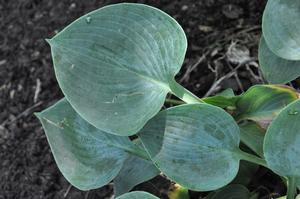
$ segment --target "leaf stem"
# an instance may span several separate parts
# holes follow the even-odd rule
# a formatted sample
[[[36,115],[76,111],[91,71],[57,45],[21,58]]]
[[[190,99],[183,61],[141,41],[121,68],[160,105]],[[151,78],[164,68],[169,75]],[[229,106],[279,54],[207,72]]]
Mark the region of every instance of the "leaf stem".
[[[185,103],[185,102],[178,100],[172,99],[168,99],[168,98],[164,101],[169,104],[180,105]]]
[[[295,177],[288,177],[288,181],[287,192],[287,199],[295,199],[296,191],[296,182]]]
[[[172,80],[169,85],[172,93],[173,94],[185,102],[189,104],[201,103],[205,103],[205,102],[186,89],[175,81],[176,80]]]
[[[239,155],[242,160],[246,160],[246,161],[254,163],[265,167],[268,168],[267,164],[265,160],[255,155],[247,153],[241,150],[239,150],[238,153]]]

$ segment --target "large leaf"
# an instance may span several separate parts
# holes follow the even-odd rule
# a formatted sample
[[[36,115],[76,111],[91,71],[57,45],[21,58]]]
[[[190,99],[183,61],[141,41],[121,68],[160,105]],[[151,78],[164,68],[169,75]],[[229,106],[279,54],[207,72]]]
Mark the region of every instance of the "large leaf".
[[[173,77],[179,70],[183,62],[187,46],[186,38],[182,29],[174,19],[158,9],[142,4],[123,3],[109,6],[96,10],[78,19],[71,24],[49,41],[51,48],[56,76],[61,89],[72,106],[83,118],[96,127],[109,133],[120,135],[131,135],[137,133],[145,124],[151,118],[160,110],[171,87],[177,87]]]
[[[156,167],[151,161],[142,159],[136,156],[130,155],[126,160],[121,170],[118,175],[114,180],[114,191],[116,196],[118,196],[125,193],[129,191],[135,186],[152,178],[159,174],[160,171],[156,168]]]
[[[192,190],[205,191],[217,189],[229,183],[236,176],[239,166],[239,128],[232,117],[222,109],[208,104],[193,104],[189,105],[183,105],[164,110],[148,122],[138,135],[141,139],[146,149],[149,153],[152,159],[158,167],[165,175],[179,184]]]
[[[298,99],[298,95],[296,91],[290,87],[285,86],[273,85],[257,85],[252,87],[240,97],[236,104],[237,108],[237,113],[236,117],[238,120],[247,119],[253,120],[262,123],[268,124],[273,118],[277,116],[278,112],[284,108],[288,104]]]
[[[231,184],[233,185],[229,185],[218,191],[214,194],[213,194],[207,199],[249,199],[251,198],[251,194],[250,192],[245,186],[237,184]]]
[[[269,47],[276,55],[285,59],[292,60],[300,60],[300,1],[296,0],[268,0],[264,13],[262,22],[262,26],[263,34]]]
[[[116,198],[117,199],[160,199],[158,198],[157,197],[150,194],[146,192],[138,191],[134,191],[136,192],[132,192],[128,193]]]
[[[259,51],[258,55],[259,59],[260,67],[262,71],[264,76],[269,83],[282,84],[289,82],[295,79],[300,76],[300,61],[295,61],[284,59],[274,54],[268,47],[266,43],[264,38],[262,37],[260,41],[259,47]]]
[[[299,187],[300,177],[300,163],[299,159],[300,155],[300,107],[300,99],[288,105],[285,109],[281,111],[277,118],[272,122],[267,131],[264,142],[264,155],[268,164],[269,168],[281,176],[292,177],[298,178],[297,183]]]
[[[240,124],[240,137],[242,142],[253,151],[260,156],[263,157],[263,143],[265,134],[265,130],[255,123],[253,122],[245,122],[247,123]]]
[[[134,149],[135,147],[127,137],[121,137],[106,133],[95,128],[80,117],[72,108],[66,99],[62,99],[54,105],[40,113],[36,113],[41,122],[45,131],[49,143],[56,162],[60,170],[66,179],[73,185],[79,189],[84,190],[95,189],[107,184],[118,174],[122,167],[125,160],[128,156],[126,152],[130,149]]]

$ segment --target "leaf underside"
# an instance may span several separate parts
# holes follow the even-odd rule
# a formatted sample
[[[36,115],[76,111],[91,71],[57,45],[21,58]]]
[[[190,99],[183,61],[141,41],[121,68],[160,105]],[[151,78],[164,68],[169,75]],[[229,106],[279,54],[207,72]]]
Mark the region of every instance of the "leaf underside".
[[[274,85],[256,85],[251,87],[248,91],[241,95],[239,99],[236,104],[237,110],[237,114],[236,118],[239,120],[248,119],[259,122],[270,122],[273,118],[277,116],[278,112],[282,110],[285,106],[299,98],[296,91],[290,87],[286,86]]]

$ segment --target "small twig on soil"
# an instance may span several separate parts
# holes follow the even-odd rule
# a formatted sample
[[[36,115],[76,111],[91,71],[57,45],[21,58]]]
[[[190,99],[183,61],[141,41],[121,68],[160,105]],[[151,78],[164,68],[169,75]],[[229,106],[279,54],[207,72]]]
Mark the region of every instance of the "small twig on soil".
[[[190,66],[188,66],[186,71],[182,78],[178,81],[182,82],[184,81],[187,82],[189,80],[190,74],[193,70],[199,66],[199,64],[203,62],[206,58],[206,54],[204,54],[199,58],[198,58],[197,62],[194,64]]]
[[[65,199],[67,197],[72,187],[72,185],[70,184],[67,189],[63,196]]]
[[[87,199],[89,198],[89,195],[90,191],[87,191],[84,198]]]
[[[231,63],[227,61],[227,63],[232,71],[235,71],[233,75],[234,77],[235,78],[240,90],[243,92],[244,92],[244,88],[239,77],[237,73],[237,69],[236,71],[231,64],[229,64]]]
[[[36,103],[38,99],[39,94],[41,90],[41,82],[39,78],[37,78],[36,81],[36,86],[34,96],[34,103]]]
[[[204,96],[205,97],[207,97],[211,95],[219,85],[222,81],[228,78],[229,78],[235,74],[236,74],[236,71],[241,67],[248,63],[253,61],[255,59],[250,59],[241,63],[231,71],[219,79],[215,82],[214,83]]]
[[[33,110],[39,106],[42,105],[43,101],[41,101],[28,108],[24,111],[19,114],[13,119],[12,120],[6,119],[5,122],[4,120],[0,126],[1,126],[5,127],[3,126],[11,124],[13,123],[20,119],[20,118],[25,117],[32,113]]]

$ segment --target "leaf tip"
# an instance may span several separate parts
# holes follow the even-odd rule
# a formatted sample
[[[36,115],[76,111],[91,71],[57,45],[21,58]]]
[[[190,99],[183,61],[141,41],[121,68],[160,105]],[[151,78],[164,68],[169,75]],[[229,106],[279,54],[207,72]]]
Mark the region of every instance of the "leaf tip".
[[[41,117],[41,112],[35,112],[33,113],[40,121]]]
[[[50,39],[46,38],[45,40],[51,47],[52,42],[53,44],[52,39]]]

